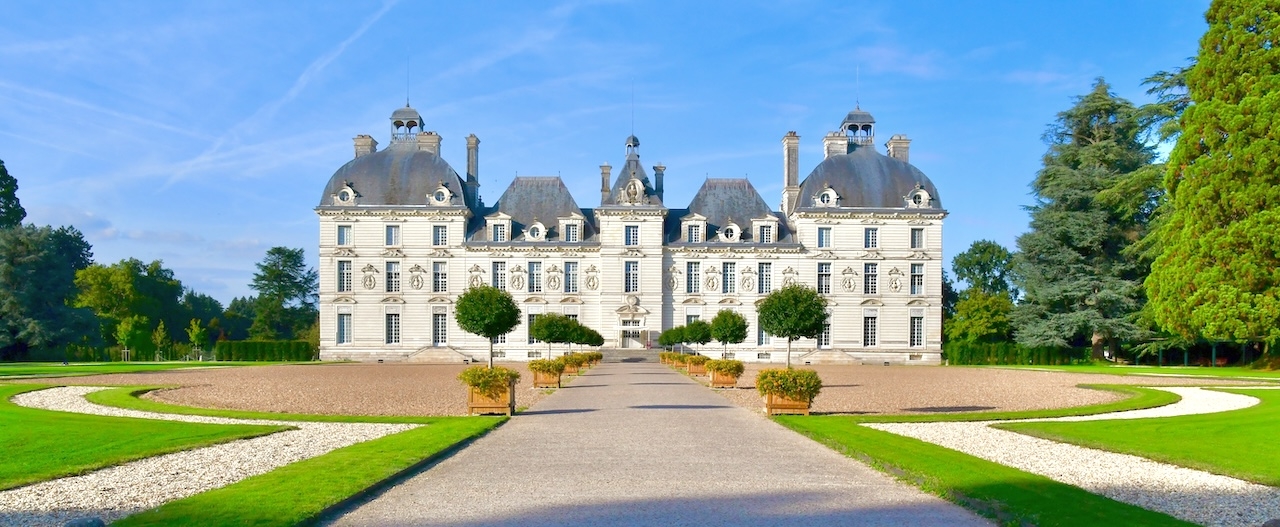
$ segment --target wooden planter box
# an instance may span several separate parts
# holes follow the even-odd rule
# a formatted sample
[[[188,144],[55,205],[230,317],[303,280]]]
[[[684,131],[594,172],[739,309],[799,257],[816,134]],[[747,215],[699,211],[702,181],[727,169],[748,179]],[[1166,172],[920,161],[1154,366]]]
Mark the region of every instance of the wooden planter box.
[[[489,398],[480,394],[473,388],[469,388],[468,405],[468,415],[487,414],[503,414],[510,416],[514,414],[516,406],[515,403],[515,384],[513,381],[504,393],[499,394],[496,398]]]
[[[707,373],[705,364],[697,365],[690,363],[686,365],[686,370],[689,375],[706,375]]]
[[[738,377],[732,376],[714,371],[710,372],[710,379],[711,387],[716,388],[734,388],[737,384]]]
[[[534,372],[534,388],[561,388],[561,378],[560,374],[539,372]]]
[[[566,374],[575,374],[579,373],[580,368],[575,366],[566,364],[565,369],[563,373]]]
[[[766,411],[768,415],[789,414],[797,414],[810,415],[810,403],[803,401],[796,401],[777,395],[769,394],[765,396]]]

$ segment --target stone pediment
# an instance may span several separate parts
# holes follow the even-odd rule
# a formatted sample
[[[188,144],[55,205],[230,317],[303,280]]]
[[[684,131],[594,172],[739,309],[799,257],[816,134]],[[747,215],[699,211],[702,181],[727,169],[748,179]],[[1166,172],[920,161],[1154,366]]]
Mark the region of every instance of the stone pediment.
[[[388,248],[380,253],[380,256],[386,257],[403,258],[405,257],[405,253],[401,249],[397,248]]]
[[[355,299],[349,296],[340,296],[332,300],[332,303],[337,304],[356,304],[357,302]]]
[[[434,296],[428,300],[428,303],[439,304],[452,303],[452,300],[447,297],[443,296]]]
[[[870,298],[872,299],[867,299],[861,302],[860,305],[867,306],[884,306],[883,302],[874,298]]]
[[[535,296],[531,296],[533,297],[528,297],[523,300],[523,303],[528,303],[545,304],[548,302],[544,298]]]
[[[913,299],[909,301],[908,300],[907,305],[910,306],[930,306],[931,304],[925,300],[921,299]]]
[[[382,298],[381,303],[388,304],[404,304],[406,303],[402,298],[398,297],[387,297],[383,299]]]
[[[719,301],[719,304],[724,305],[741,305],[741,302],[737,298],[729,297],[730,298],[725,298]]]
[[[348,248],[338,248],[333,251],[332,255],[340,257],[358,257],[357,253],[352,250]]]
[[[625,305],[615,310],[616,313],[626,315],[645,315],[650,314],[648,310],[637,305]]]
[[[682,304],[691,305],[705,305],[705,301],[700,298],[696,297],[692,297],[683,301]]]
[[[560,303],[563,304],[583,304],[583,302],[580,298],[576,297],[566,297],[562,299],[561,298]]]

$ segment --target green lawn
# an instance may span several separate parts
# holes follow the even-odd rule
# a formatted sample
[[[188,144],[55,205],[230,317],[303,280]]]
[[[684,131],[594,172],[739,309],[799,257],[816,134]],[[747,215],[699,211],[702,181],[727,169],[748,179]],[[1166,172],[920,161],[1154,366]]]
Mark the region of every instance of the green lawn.
[[[424,424],[436,422],[439,418],[423,416],[361,416],[301,414],[200,408],[176,405],[139,398],[142,394],[159,389],[169,388],[173,386],[125,386],[92,393],[87,396],[88,401],[103,405],[150,412],[248,419],[261,419],[318,422],[358,422],[381,423],[419,423]]]
[[[0,445],[4,446],[0,459],[0,490],[54,478],[79,474],[137,459],[280,431],[288,427],[275,426],[202,424],[99,416],[34,409],[16,406],[9,399],[17,394],[47,387],[38,385],[16,385],[0,384]]]
[[[1027,366],[1008,365],[1004,366],[978,366],[986,368],[996,368],[1019,369],[1118,375],[1169,375],[1203,377],[1239,378],[1280,381],[1280,371],[1272,370],[1260,370],[1241,367],[1201,367],[1165,366],[1161,367],[1147,366],[1103,365]]]
[[[51,362],[34,362],[0,363],[0,379],[9,378],[78,376],[87,375],[160,371],[188,368],[197,368],[288,364],[284,362],[189,362],[174,361],[170,362],[121,362],[99,363],[71,363],[67,365]]]
[[[850,417],[858,422],[946,422],[969,421],[1007,420],[1089,415],[1150,408],[1168,405],[1180,401],[1180,396],[1167,391],[1128,385],[1080,385],[1080,387],[1121,393],[1129,396],[1118,401],[1085,406],[1043,410],[933,414],[887,415],[868,415]]]
[[[1105,450],[1131,454],[1163,462],[1230,476],[1272,486],[1280,486],[1280,451],[1270,447],[1280,435],[1280,390],[1229,389],[1224,391],[1249,395],[1261,399],[1261,404],[1250,408],[1221,413],[1163,418],[1065,423],[1009,423],[998,426],[1005,429],[1058,441]]]

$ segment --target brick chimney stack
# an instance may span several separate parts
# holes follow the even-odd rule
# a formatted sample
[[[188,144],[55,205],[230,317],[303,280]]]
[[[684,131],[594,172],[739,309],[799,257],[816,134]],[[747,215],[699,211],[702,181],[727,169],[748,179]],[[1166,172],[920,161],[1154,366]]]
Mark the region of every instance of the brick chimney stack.
[[[369,135],[360,134],[354,138],[355,158],[358,158],[376,152],[378,142]]]

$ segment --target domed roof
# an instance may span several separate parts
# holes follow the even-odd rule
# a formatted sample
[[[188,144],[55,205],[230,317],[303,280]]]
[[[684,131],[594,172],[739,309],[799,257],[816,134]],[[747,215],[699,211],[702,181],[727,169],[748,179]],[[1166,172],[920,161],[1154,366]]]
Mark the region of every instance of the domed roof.
[[[874,123],[876,122],[873,116],[868,112],[864,111],[859,108],[855,108],[855,110],[849,112],[844,120],[841,124],[846,124],[856,123],[860,124],[867,123]]]
[[[918,187],[928,193],[930,208],[941,209],[942,205],[937,189],[928,177],[915,167],[903,161],[880,154],[872,146],[857,147],[852,153],[829,156],[803,180],[798,198],[797,209],[815,208],[814,199],[827,188],[833,189],[839,198],[838,207],[877,208],[904,208],[907,197]]]
[[[638,147],[640,144],[639,139],[635,135],[631,135],[627,138],[625,146],[632,147]]]
[[[421,118],[420,114],[406,103],[404,107],[396,109],[391,116],[391,120],[413,120],[421,124]]]
[[[320,206],[333,206],[332,197],[348,184],[358,194],[357,205],[364,206],[393,205],[429,205],[428,197],[443,182],[453,196],[449,206],[465,206],[465,188],[462,180],[453,168],[439,156],[419,149],[415,143],[391,143],[387,149],[355,158],[338,169],[329,180],[321,197]]]

